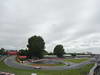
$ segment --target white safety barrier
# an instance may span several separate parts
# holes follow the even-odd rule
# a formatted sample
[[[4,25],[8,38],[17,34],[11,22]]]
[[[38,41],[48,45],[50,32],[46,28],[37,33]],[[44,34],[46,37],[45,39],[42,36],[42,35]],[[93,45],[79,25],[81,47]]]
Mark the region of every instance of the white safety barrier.
[[[97,65],[97,63],[95,63],[94,67],[90,70],[89,75],[94,75],[94,70],[96,69]]]
[[[36,73],[32,73],[31,75],[38,75]]]
[[[14,74],[13,74],[5,72],[0,72],[0,75],[16,75]]]

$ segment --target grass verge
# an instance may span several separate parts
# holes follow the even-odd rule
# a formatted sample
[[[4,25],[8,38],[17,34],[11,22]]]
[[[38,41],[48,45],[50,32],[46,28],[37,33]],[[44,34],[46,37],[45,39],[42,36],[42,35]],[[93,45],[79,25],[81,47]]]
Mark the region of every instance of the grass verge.
[[[89,58],[83,58],[81,59],[64,59],[64,62],[68,62],[79,63],[89,60]]]

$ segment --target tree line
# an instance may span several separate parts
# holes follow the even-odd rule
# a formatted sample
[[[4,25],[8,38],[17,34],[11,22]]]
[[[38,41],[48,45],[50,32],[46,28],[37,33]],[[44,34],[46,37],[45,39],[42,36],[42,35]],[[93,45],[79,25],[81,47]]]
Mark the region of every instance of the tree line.
[[[37,35],[30,37],[28,40],[28,45],[27,46],[28,50],[21,50],[19,51],[19,55],[25,55],[29,57],[27,58],[32,58],[36,57],[39,58],[43,58],[44,56],[44,55],[48,54],[49,56],[50,52],[49,54],[45,49],[45,43],[44,39],[40,36],[35,36]],[[64,45],[58,45],[54,48],[53,53],[50,53],[57,56],[58,57],[63,57],[63,56],[65,53],[63,46]]]
[[[53,52],[47,53],[49,52],[45,50],[45,43],[44,39],[40,36],[35,36],[37,35],[30,37],[28,40],[27,49],[22,49],[18,51],[18,55],[21,56],[26,56],[31,59],[32,58],[40,58],[40,59],[44,57],[44,55],[56,55],[56,56],[61,58],[61,56],[62,58],[65,53],[66,55],[64,47],[62,46],[64,45],[59,44],[55,46]],[[3,48],[1,48],[0,51],[0,57],[2,55],[6,55],[7,53],[7,51]],[[78,53],[68,53],[72,56],[75,57],[75,56],[80,54],[82,53],[76,54]],[[91,53],[87,53],[92,55],[94,54]],[[85,53],[81,54],[84,55],[84,54]]]

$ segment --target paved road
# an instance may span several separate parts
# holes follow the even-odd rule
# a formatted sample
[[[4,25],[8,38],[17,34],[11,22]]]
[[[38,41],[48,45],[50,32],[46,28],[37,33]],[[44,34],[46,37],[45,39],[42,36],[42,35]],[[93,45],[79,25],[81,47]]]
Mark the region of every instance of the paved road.
[[[11,56],[11,57],[6,58],[4,61],[5,64],[11,67],[22,69],[28,69],[30,70],[35,69],[33,67],[24,65],[23,64],[19,64],[17,61],[16,63],[15,56]]]
[[[84,63],[74,64],[70,66],[60,66],[52,67],[42,66],[41,69],[44,70],[66,70],[79,68],[87,64],[90,64],[93,59],[89,60],[91,61],[82,62]],[[24,69],[33,70],[34,68],[34,67],[27,65],[20,64],[16,62],[15,57],[16,56],[12,56],[7,58],[4,60],[4,63],[11,67],[19,68],[20,69]]]

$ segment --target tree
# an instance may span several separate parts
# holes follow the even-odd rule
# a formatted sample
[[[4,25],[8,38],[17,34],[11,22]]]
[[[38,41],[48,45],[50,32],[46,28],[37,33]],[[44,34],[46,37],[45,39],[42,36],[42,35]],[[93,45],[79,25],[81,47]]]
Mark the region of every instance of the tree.
[[[63,46],[64,45],[58,45],[54,48],[54,52],[52,52],[56,55],[58,56],[56,57],[63,57],[63,56],[65,53]]]
[[[5,54],[5,50],[6,49],[2,48],[0,50],[0,55],[4,55]]]
[[[45,50],[43,50],[43,55],[47,55],[49,53]]]
[[[49,53],[47,54],[49,55],[53,55],[55,54],[51,52]]]
[[[76,57],[77,54],[75,53],[71,53],[71,54],[72,57]]]
[[[43,56],[44,52],[43,54],[45,47],[45,43],[42,37],[40,36],[32,36],[32,37],[28,39],[28,45],[27,45],[29,52],[29,58],[35,57],[42,58],[43,58]]]
[[[21,51],[20,49],[18,55],[23,56],[28,56],[28,50],[21,49]]]

